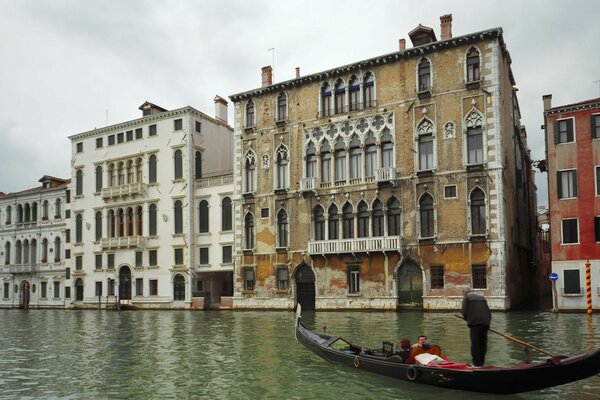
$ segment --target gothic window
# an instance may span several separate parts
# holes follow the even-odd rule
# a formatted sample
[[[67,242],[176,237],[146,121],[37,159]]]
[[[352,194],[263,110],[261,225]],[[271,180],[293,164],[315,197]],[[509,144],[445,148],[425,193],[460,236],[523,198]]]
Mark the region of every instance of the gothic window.
[[[115,167],[113,163],[110,163],[108,167],[108,187],[112,187],[115,186]]]
[[[136,235],[138,236],[142,236],[143,234],[143,210],[141,206],[138,206],[136,212]]]
[[[277,120],[279,121],[283,121],[287,119],[287,98],[286,93],[282,92],[278,95],[277,100]]]
[[[176,150],[174,154],[174,179],[182,179],[183,177],[183,162],[182,151],[180,150]]]
[[[339,223],[340,217],[338,213],[338,208],[334,203],[329,207],[328,218],[328,237],[330,240],[339,239]]]
[[[363,200],[358,204],[357,211],[358,211],[357,218],[358,225],[357,230],[357,236],[360,238],[369,237],[369,216],[368,207],[365,201]]]
[[[19,265],[22,264],[22,244],[20,240],[17,240],[15,246],[15,264]]]
[[[5,244],[5,249],[4,253],[5,257],[5,265],[9,265],[10,264],[11,250],[11,243],[7,241]]]
[[[306,178],[313,178],[317,177],[317,162],[316,149],[315,144],[311,141],[308,145],[306,151]]]
[[[113,210],[109,210],[107,218],[109,233],[109,237],[115,237],[116,235],[116,220],[115,211]]]
[[[244,220],[244,229],[245,249],[254,249],[254,218],[251,213],[247,213]]]
[[[179,234],[183,233],[183,217],[182,202],[178,199],[174,204],[174,232],[175,234]]]
[[[232,229],[232,205],[231,198],[227,197],[225,197],[222,202],[222,231],[231,231]]]
[[[362,158],[362,150],[360,147],[360,141],[355,133],[349,144],[350,149],[349,153],[350,159],[350,179],[362,179],[362,165],[363,167]]]
[[[136,161],[136,182],[142,182],[143,178],[142,159],[140,158],[139,157]]]
[[[285,210],[281,209],[277,215],[277,219],[278,247],[288,247],[288,215]]]
[[[363,108],[366,108],[375,106],[375,96],[374,83],[375,81],[374,76],[371,72],[367,72],[363,78]]]
[[[373,202],[372,209],[372,222],[373,236],[378,237],[384,236],[384,215],[383,206],[382,202],[378,199]]]
[[[353,75],[349,81],[349,110],[352,111],[358,110],[360,101],[360,88],[359,83],[357,77]]]
[[[321,116],[329,116],[331,113],[331,88],[329,84],[328,83],[324,83],[321,88]]]
[[[314,233],[314,238],[316,241],[325,240],[325,220],[323,207],[319,205],[316,205],[313,211]]]
[[[277,165],[276,184],[276,189],[286,189],[289,185],[289,171],[288,167],[289,161],[288,156],[288,152],[287,148],[282,144],[277,151],[277,157],[276,161]]]
[[[332,157],[328,140],[324,140],[322,144],[320,149],[321,157],[321,182],[331,182],[331,161]]]
[[[345,95],[346,91],[344,83],[342,79],[338,79],[335,84],[335,88],[334,107],[336,114],[344,112],[345,100]]]
[[[149,158],[148,165],[149,183],[156,183],[157,181],[157,159],[156,155],[151,155]]]
[[[95,191],[99,193],[102,189],[103,183],[103,170],[102,166],[98,165],[96,168],[95,173],[96,173],[95,178],[96,184]]]
[[[433,124],[428,119],[424,119],[419,125],[417,129],[418,139],[419,170],[432,170],[434,166],[433,137]]]
[[[125,214],[123,210],[124,209],[118,209],[117,214],[118,235],[120,237],[124,237],[125,235]]]
[[[385,128],[382,135],[381,140],[382,167],[386,168],[387,167],[394,167],[393,147],[392,136],[389,129]]]
[[[77,196],[81,196],[83,193],[83,171],[80,169],[79,168],[76,172],[76,194]]]
[[[201,233],[205,233],[209,232],[209,206],[207,201],[206,200],[202,200],[199,204],[199,232]]]
[[[479,52],[476,48],[471,48],[468,52],[466,57],[467,77],[467,82],[472,82],[480,80],[480,57]]]
[[[126,222],[126,228],[127,230],[126,235],[129,236],[133,236],[134,220],[134,215],[133,208],[129,207],[127,210]]]
[[[431,195],[426,193],[422,195],[419,201],[420,232],[420,237],[425,238],[434,237],[434,206],[433,199]]]
[[[400,204],[399,200],[395,197],[391,197],[388,201],[387,206],[388,233],[388,235],[393,236],[401,236],[401,211]]]
[[[353,209],[352,205],[348,202],[346,202],[342,210],[343,235],[343,239],[349,239],[354,238],[354,220]]]
[[[418,64],[418,92],[426,91],[431,89],[431,66],[429,60],[423,57]]]
[[[82,243],[82,238],[83,222],[83,218],[82,214],[78,213],[76,216],[75,235],[75,242],[78,243]]]
[[[375,176],[375,170],[377,167],[377,148],[375,138],[373,133],[370,131],[365,140],[365,176],[368,178]]]
[[[337,182],[346,180],[346,160],[347,154],[345,148],[344,140],[340,137],[335,141],[334,152],[335,181]]]
[[[252,193],[255,191],[256,171],[256,156],[253,151],[248,151],[245,156],[244,171],[244,175],[245,193]]]
[[[483,155],[483,135],[481,127],[475,127],[473,128],[467,128],[467,161],[468,165],[482,164],[484,160]]]
[[[476,235],[486,234],[486,217],[485,194],[480,188],[476,188],[471,192],[470,199],[471,227],[471,234]]]
[[[124,164],[123,162],[119,162],[117,168],[117,184],[120,185],[124,185],[125,181],[124,170]]]
[[[129,160],[127,164],[127,183],[134,183],[135,169],[133,160]]]
[[[254,127],[255,123],[255,108],[254,103],[251,99],[246,105],[245,114],[245,120],[246,122],[245,127],[250,128],[250,127]]]

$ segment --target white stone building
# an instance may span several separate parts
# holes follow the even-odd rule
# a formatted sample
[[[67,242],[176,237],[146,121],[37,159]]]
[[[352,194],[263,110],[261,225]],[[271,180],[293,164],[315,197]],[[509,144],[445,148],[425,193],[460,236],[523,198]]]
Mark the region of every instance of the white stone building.
[[[143,114],[140,118],[71,136],[73,197],[72,202],[72,248],[74,293],[73,304],[74,308],[123,305],[145,308],[181,308],[202,307],[221,304],[221,296],[232,295],[233,266],[228,256],[233,239],[233,227],[231,215],[232,173],[232,128],[227,123],[227,102],[218,95],[215,99],[216,118],[211,117],[189,106],[169,111],[148,102],[139,107]],[[229,221],[222,230],[217,221]],[[222,214],[223,202],[229,216]]]
[[[62,308],[70,304],[71,294],[69,270],[70,264],[68,244],[70,235],[69,230],[70,205],[69,200],[69,180],[62,179],[45,175],[39,180],[41,186],[13,193],[0,193],[0,308]]]

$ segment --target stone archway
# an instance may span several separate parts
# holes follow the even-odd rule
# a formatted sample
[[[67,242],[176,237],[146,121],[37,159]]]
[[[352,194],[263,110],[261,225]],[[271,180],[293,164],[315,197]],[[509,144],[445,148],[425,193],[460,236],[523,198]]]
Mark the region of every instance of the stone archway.
[[[25,281],[21,282],[20,289],[21,293],[20,294],[20,308],[27,309],[29,308],[30,298],[30,286],[29,282],[25,280]]]
[[[398,305],[398,309],[422,309],[423,303],[423,277],[421,268],[413,259],[408,259],[400,265],[397,271],[397,283]]]
[[[131,269],[126,265],[120,268],[119,273],[119,300],[131,300],[132,296],[132,284]]]
[[[296,302],[301,305],[303,311],[310,311],[315,310],[315,299],[316,295],[315,288],[315,276],[311,268],[307,264],[303,263],[295,270],[294,277],[296,288]]]

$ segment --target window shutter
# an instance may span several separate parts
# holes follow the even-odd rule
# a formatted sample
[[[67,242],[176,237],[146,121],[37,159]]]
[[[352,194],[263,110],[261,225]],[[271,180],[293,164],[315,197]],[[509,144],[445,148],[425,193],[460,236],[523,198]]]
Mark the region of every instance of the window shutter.
[[[557,171],[557,192],[559,200],[561,197],[562,199],[562,187],[561,176],[561,172],[559,171]]]
[[[559,138],[559,122],[557,121],[556,120],[553,124],[554,142],[555,144],[559,144],[560,143]]]
[[[573,177],[572,175],[573,181],[573,197],[577,197],[578,195],[577,177],[577,171],[575,170],[576,171],[572,171]]]
[[[572,142],[574,141],[573,130],[573,119],[569,119],[567,122],[567,140],[568,142]]]
[[[597,119],[600,118],[600,116],[598,115],[592,115],[591,118],[591,128],[592,138],[599,138],[600,130],[600,129],[596,129],[597,124],[596,123]]]

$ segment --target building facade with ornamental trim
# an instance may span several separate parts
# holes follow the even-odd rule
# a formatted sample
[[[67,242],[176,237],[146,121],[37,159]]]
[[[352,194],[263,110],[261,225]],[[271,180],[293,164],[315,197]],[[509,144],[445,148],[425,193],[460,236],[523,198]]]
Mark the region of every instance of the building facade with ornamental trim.
[[[453,38],[451,14],[441,17],[441,40],[430,27],[420,25],[409,33],[414,48],[406,48],[406,40],[400,39],[398,51],[302,77],[297,67],[295,79],[273,84],[271,67],[262,68],[262,87],[230,96],[235,106],[234,160],[235,218],[241,231],[236,239],[234,308],[293,308],[298,302],[306,309],[449,309],[459,307],[465,289],[473,288],[486,296],[492,309],[510,309],[530,295],[531,282],[539,278],[535,266],[535,194],[525,130],[522,126],[510,58],[500,27]]]

